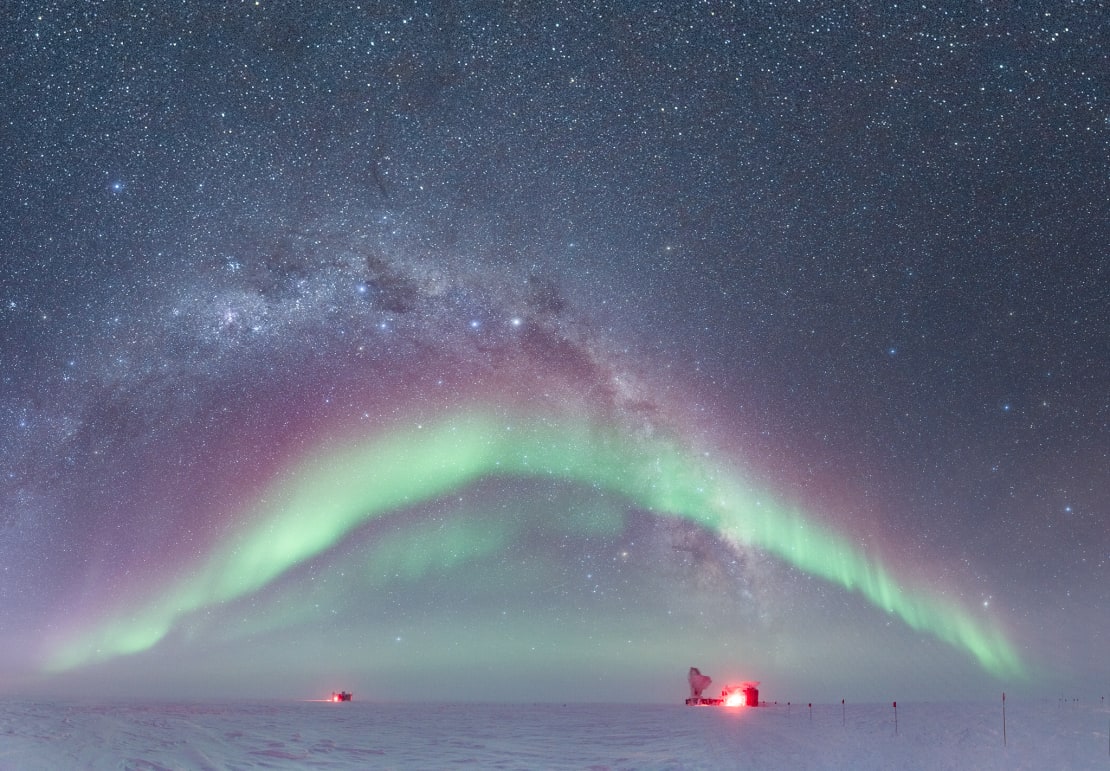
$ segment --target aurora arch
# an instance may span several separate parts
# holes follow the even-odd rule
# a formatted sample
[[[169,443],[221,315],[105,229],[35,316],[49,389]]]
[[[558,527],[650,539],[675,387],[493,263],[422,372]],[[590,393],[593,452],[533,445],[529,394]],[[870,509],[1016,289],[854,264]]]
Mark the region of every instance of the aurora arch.
[[[60,642],[47,656],[43,669],[56,673],[152,648],[190,613],[253,594],[298,565],[332,548],[359,526],[491,477],[550,478],[600,488],[652,513],[686,519],[735,544],[758,548],[812,575],[858,594],[914,629],[927,632],[972,657],[986,671],[998,677],[1024,675],[1023,663],[1003,632],[972,616],[960,605],[923,589],[906,588],[890,570],[834,530],[746,484],[740,476],[667,437],[632,437],[612,426],[581,419],[507,416],[470,409],[431,424],[397,428],[367,439],[347,442],[309,454],[272,485],[243,519],[246,524],[180,577],[136,607],[119,612]],[[401,575],[497,551],[508,536],[456,524],[443,533],[444,542],[421,555],[401,556],[404,550],[378,551],[379,559],[393,559]]]

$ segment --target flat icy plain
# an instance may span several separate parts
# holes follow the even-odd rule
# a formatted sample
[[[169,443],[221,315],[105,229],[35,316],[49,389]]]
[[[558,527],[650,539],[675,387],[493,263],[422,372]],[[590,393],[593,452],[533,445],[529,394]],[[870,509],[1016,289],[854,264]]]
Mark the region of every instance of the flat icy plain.
[[[526,704],[394,704],[363,702],[72,703],[0,700],[0,769],[340,769],[437,769],[459,767],[493,769],[691,769],[780,768],[805,769],[1110,769],[1110,708],[1097,699],[1087,703],[1070,701],[1007,702],[1005,746],[1001,704],[898,703],[897,735],[892,704],[813,705],[780,703],[758,708],[687,707],[680,705]]]

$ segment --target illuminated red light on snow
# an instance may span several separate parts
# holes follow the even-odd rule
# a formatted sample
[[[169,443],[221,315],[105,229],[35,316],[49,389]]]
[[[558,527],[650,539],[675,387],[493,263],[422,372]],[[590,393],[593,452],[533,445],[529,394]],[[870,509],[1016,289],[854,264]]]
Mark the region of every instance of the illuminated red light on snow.
[[[340,698],[338,694],[334,694],[331,700],[334,702],[339,702]]]
[[[746,702],[745,695],[739,691],[734,691],[729,693],[725,699],[724,705],[728,707],[741,707],[746,706]]]

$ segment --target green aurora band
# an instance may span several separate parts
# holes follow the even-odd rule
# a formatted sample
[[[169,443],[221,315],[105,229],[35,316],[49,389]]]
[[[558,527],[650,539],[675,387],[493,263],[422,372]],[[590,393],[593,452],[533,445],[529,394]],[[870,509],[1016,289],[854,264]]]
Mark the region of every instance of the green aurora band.
[[[1024,676],[1025,668],[1004,633],[971,616],[962,606],[924,591],[905,591],[887,569],[836,532],[749,489],[732,475],[715,469],[706,458],[663,438],[631,438],[612,428],[582,420],[516,419],[472,410],[431,425],[397,430],[307,457],[261,498],[264,502],[249,513],[243,531],[223,541],[201,562],[140,607],[109,618],[52,650],[44,664],[45,671],[58,672],[152,648],[190,613],[254,593],[293,567],[335,546],[358,526],[492,477],[564,480],[618,494],[630,504],[658,514],[685,518],[728,541],[761,549],[806,572],[858,593],[877,607],[969,654],[988,672],[998,677]],[[402,577],[452,565],[452,555],[475,555],[498,551],[510,536],[447,527],[440,544],[410,543],[405,549],[375,550],[378,566]]]

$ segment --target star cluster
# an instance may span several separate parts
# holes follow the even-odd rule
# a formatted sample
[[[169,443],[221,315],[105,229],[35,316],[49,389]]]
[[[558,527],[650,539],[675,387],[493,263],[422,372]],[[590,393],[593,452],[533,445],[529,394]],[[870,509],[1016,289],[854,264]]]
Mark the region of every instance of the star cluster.
[[[0,28],[5,104],[0,165],[0,675],[23,688],[59,687],[49,672],[67,669],[66,683],[142,682],[171,694],[241,692],[281,672],[304,672],[281,687],[311,689],[328,676],[392,697],[572,699],[599,682],[629,698],[666,699],[690,664],[832,700],[847,687],[884,700],[892,689],[975,695],[1020,671],[1029,690],[1081,688],[1110,676],[1102,652],[1110,641],[1108,225],[1110,127],[1103,47],[1110,19],[1095,3],[1027,7],[902,5],[870,9],[785,3],[413,3],[336,7],[260,1],[131,8],[121,4],[17,3]],[[477,409],[499,425],[465,454],[395,449],[396,462],[413,466],[412,495],[380,506],[366,498],[385,462],[375,456],[302,506],[306,483],[343,448],[391,448],[390,437],[440,428]],[[499,434],[540,427],[555,438],[527,450]],[[481,459],[481,473],[424,492],[424,484]],[[798,528],[821,535],[833,551],[815,562]],[[629,448],[593,456],[598,434]],[[574,470],[573,456],[611,466]],[[353,510],[330,509],[357,492]]]

